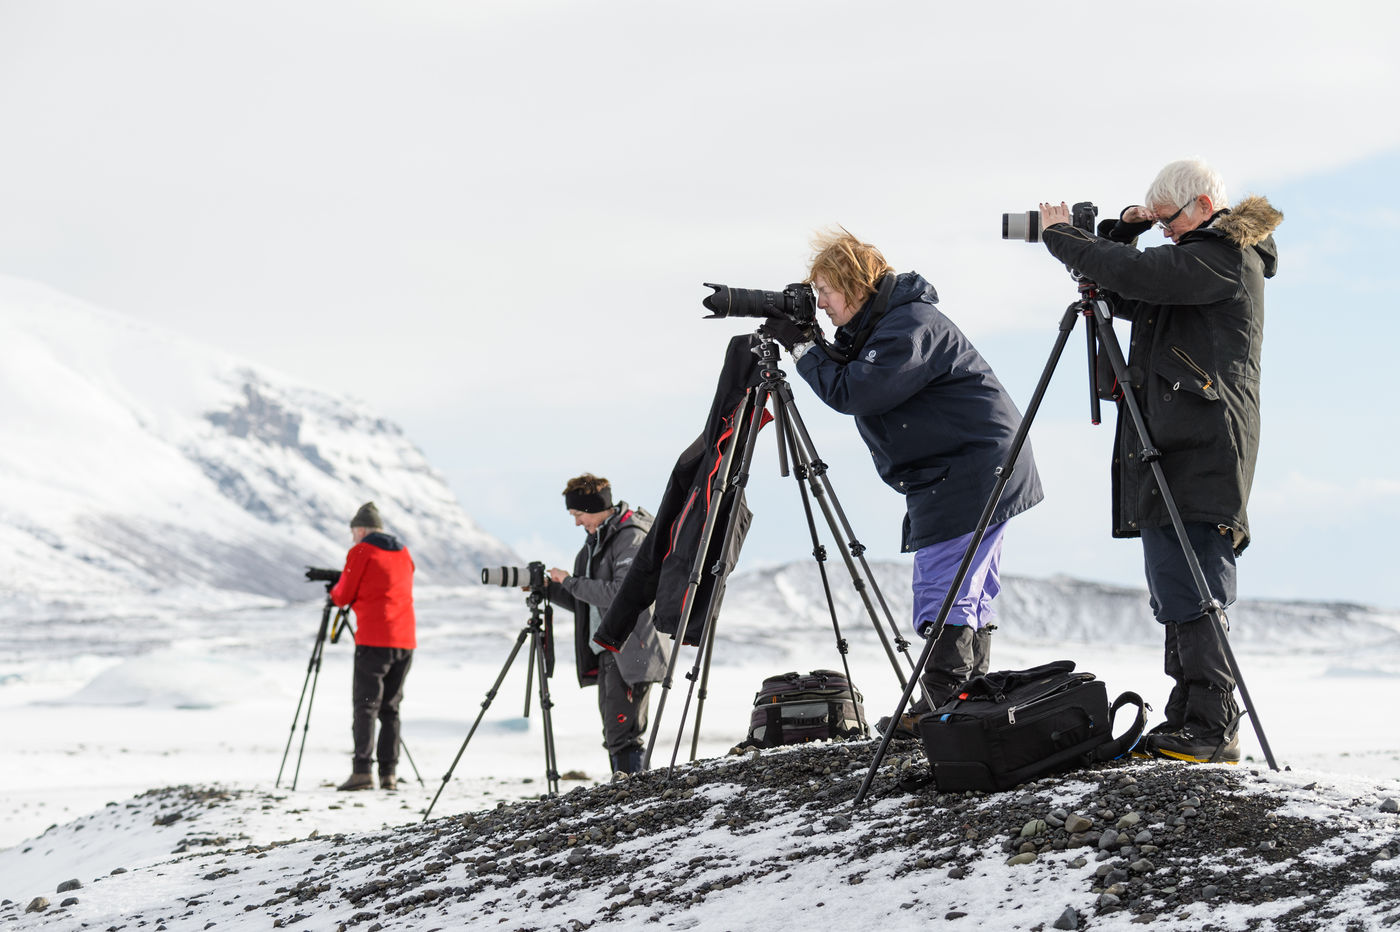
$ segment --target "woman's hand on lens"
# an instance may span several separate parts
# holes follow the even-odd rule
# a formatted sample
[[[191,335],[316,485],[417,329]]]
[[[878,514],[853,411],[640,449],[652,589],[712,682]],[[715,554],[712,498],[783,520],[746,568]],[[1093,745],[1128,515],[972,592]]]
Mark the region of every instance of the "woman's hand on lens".
[[[1064,201],[1057,206],[1047,203],[1041,203],[1039,207],[1041,218],[1041,230],[1046,229],[1057,223],[1069,223],[1071,219],[1069,207]]]

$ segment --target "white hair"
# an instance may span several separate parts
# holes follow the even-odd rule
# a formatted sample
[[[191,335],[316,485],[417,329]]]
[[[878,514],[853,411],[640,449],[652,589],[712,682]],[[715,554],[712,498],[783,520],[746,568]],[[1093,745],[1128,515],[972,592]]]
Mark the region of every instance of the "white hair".
[[[1212,168],[1199,158],[1173,161],[1160,171],[1148,189],[1145,198],[1145,204],[1153,207],[1169,203],[1178,207],[1188,204],[1202,194],[1210,197],[1213,210],[1220,210],[1229,206],[1224,182]]]

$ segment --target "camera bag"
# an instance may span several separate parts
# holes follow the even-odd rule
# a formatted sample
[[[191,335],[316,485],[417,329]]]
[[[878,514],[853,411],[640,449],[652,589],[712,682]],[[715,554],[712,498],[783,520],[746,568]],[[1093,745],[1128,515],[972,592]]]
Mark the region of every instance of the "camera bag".
[[[1047,774],[1126,756],[1141,736],[1146,720],[1146,705],[1137,693],[1123,692],[1109,705],[1105,684],[1087,672],[1074,673],[1074,661],[1061,660],[1025,670],[991,672],[963,683],[954,697],[921,718],[918,725],[936,787],[941,791],[1001,791]],[[1123,706],[1132,704],[1138,709],[1134,721],[1121,737],[1113,737],[1113,715]]]
[[[815,670],[806,675],[790,672],[765,678],[755,698],[748,736],[743,746],[772,747],[815,740],[866,736],[863,697],[843,674],[829,670]]]

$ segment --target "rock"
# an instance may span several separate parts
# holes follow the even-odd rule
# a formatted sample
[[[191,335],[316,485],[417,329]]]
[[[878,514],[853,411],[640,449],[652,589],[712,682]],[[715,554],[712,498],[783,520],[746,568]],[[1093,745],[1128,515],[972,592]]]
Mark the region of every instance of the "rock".
[[[1110,851],[1120,846],[1120,836],[1117,830],[1113,829],[1107,829],[1100,838],[1097,847],[1103,851]]]
[[[1395,813],[1400,812],[1400,801],[1393,797],[1388,797],[1380,803],[1380,811],[1388,813]]]
[[[79,904],[79,899],[76,897],[67,897],[60,902],[60,907],[67,907]]]
[[[1098,898],[1095,905],[1101,910],[1117,908],[1121,903],[1120,898],[1114,894],[1106,893],[1102,893]]]
[[[955,866],[949,870],[947,876],[951,879],[961,879],[966,876],[966,872],[964,868],[960,866]]]
[[[1141,874],[1149,872],[1154,869],[1153,863],[1144,858],[1136,861],[1129,865],[1129,870]]]
[[[31,913],[42,912],[48,909],[50,905],[50,901],[44,897],[34,897],[25,908],[25,913]]]
[[[1117,820],[1116,824],[1116,828],[1121,831],[1136,825],[1141,821],[1141,814],[1137,812],[1129,812]]]
[[[1072,813],[1065,819],[1064,826],[1066,831],[1072,834],[1079,834],[1087,832],[1093,825],[1092,820],[1076,813]]]
[[[1032,819],[1023,825],[1020,834],[1020,838],[1030,838],[1044,833],[1047,829],[1047,821],[1040,819]]]
[[[1033,852],[1025,852],[1014,855],[1006,861],[1007,865],[1014,866],[1032,863],[1037,860],[1037,854]]]
[[[1208,884],[1202,888],[1201,894],[1202,898],[1208,900],[1213,899],[1219,895],[1219,886],[1212,884]]]
[[[83,885],[78,879],[70,879],[59,884],[56,891],[60,893],[67,892],[74,890],[81,889]]]
[[[1077,930],[1079,923],[1079,917],[1076,911],[1071,907],[1067,907],[1057,920],[1053,924],[1053,928],[1057,930]]]

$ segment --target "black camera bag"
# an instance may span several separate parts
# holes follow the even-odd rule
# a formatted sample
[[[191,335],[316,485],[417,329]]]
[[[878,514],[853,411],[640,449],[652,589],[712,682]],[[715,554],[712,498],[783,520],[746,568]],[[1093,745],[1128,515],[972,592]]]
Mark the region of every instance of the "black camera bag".
[[[862,695],[841,673],[829,670],[815,670],[805,675],[793,672],[767,677],[755,697],[749,732],[743,746],[772,747],[815,740],[867,736]]]
[[[1074,673],[1074,661],[1063,660],[1020,671],[998,671],[979,676],[962,684],[957,695],[920,719],[919,728],[935,784],[940,791],[1003,790],[1050,773],[1123,757],[1135,746],[1147,721],[1144,701],[1134,692],[1124,692],[1109,706],[1105,684],[1090,673]],[[1113,717],[1119,708],[1130,704],[1138,707],[1135,721],[1120,738],[1112,737]]]

